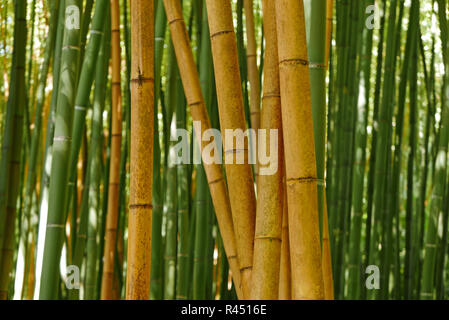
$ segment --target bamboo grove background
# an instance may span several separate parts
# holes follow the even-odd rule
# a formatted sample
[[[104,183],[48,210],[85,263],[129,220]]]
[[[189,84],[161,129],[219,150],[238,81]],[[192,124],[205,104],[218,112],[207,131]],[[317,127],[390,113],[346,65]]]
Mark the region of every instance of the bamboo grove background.
[[[215,0],[26,0],[0,1],[0,299],[446,299],[449,294],[448,242],[449,194],[448,146],[449,142],[449,33],[447,0]],[[200,121],[204,129],[247,128],[280,129],[278,172],[272,176],[259,175],[260,165],[237,165],[175,164],[176,127],[189,130],[189,154],[200,156],[193,130],[193,121]],[[379,267],[379,288],[371,291],[365,284],[370,266]],[[71,5],[80,8],[79,28],[64,27]],[[74,266],[80,270],[79,289],[70,289],[67,284]],[[371,5],[376,5],[379,15],[374,20]]]

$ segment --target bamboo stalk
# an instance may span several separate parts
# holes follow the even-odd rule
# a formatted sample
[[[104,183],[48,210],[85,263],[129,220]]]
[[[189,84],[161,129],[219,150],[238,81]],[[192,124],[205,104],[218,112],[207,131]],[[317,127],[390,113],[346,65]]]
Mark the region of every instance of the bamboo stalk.
[[[26,16],[26,1],[22,1],[15,2],[15,35],[14,48],[15,56],[12,66],[12,72],[14,75],[11,79],[11,84],[15,87],[13,93],[8,98],[8,111],[13,112],[13,118],[8,120],[12,121],[12,125],[11,132],[8,132],[9,127],[4,129],[8,131],[5,133],[6,140],[2,146],[5,152],[2,155],[9,164],[7,168],[8,172],[2,170],[2,176],[4,175],[7,180],[7,191],[3,190],[0,191],[0,197],[7,201],[0,208],[0,215],[2,224],[0,228],[3,232],[0,236],[1,253],[0,258],[1,263],[0,268],[0,300],[7,299],[9,280],[10,282],[10,273],[13,263],[13,256],[15,244],[15,220],[17,212],[17,200],[19,193],[20,172],[22,156],[22,139],[24,131],[24,107],[26,99],[25,84],[26,43],[27,39]],[[12,137],[8,135],[11,133]]]
[[[154,120],[154,141],[153,164],[153,206],[152,229],[151,280],[151,290],[150,299],[162,299],[163,292],[162,273],[163,262],[162,257],[163,244],[162,239],[162,224],[163,196],[161,172],[161,148],[159,140],[159,126],[157,117],[155,115]],[[155,25],[155,88],[154,97],[155,95],[155,114],[157,114],[160,95],[162,61],[165,38],[166,24],[166,16],[162,0],[159,0],[156,12]]]
[[[248,77],[250,85],[250,114],[251,128],[257,131],[260,126],[260,85],[259,72],[257,64],[257,45],[255,37],[255,31],[253,7],[253,0],[244,0],[245,19],[246,25],[247,47],[246,53]],[[259,172],[259,164],[257,160],[254,167],[254,171],[256,178],[256,182]],[[252,141],[252,147],[257,148],[257,141]]]
[[[178,61],[178,65],[192,119],[201,123],[201,128],[196,128],[196,136],[200,145],[201,149],[209,143],[201,140],[203,133],[211,127],[201,90],[201,86],[189,42],[181,9],[178,3],[173,0],[164,0],[164,4],[170,28],[173,43]],[[224,240],[224,244],[229,263],[233,272],[233,278],[236,286],[240,291],[239,266],[239,261],[237,258],[234,232],[229,199],[220,165],[214,162],[204,161],[204,167],[207,177],[221,233]],[[202,152],[202,156],[206,156]]]
[[[263,1],[264,29],[266,40],[264,71],[264,79],[262,105],[261,130],[264,130],[267,137],[266,142],[258,145],[263,154],[278,152],[276,161],[277,171],[272,175],[263,174],[258,177],[258,189],[257,210],[254,249],[251,299],[259,300],[263,299],[274,300],[278,299],[282,232],[283,196],[283,151],[281,109],[277,40],[276,29],[275,5],[273,1]],[[270,150],[272,130],[277,132],[276,150]],[[268,166],[260,163],[260,171]]]
[[[49,196],[49,202],[44,254],[43,260],[39,299],[56,299],[59,276],[59,263],[61,251],[63,244],[64,230],[66,218],[65,211],[65,202],[67,195],[68,169],[68,164],[71,141],[71,134],[75,96],[75,92],[78,70],[80,31],[75,28],[69,28],[65,24],[64,31],[64,42],[62,50],[61,61],[61,80],[58,96],[58,107],[56,113],[56,123],[55,123],[52,153],[52,163]],[[80,0],[65,0],[65,8],[72,6],[80,11],[81,5]]]
[[[290,246],[292,269],[292,299],[323,299],[324,295],[318,215],[316,165],[309,77],[303,1],[287,0],[276,1],[276,10],[280,76],[282,107],[282,118],[286,166],[286,176],[288,205]]]
[[[237,47],[232,18],[232,12],[229,0],[222,0],[218,1],[206,0],[211,38],[220,120],[221,131],[224,132],[228,129],[245,129],[245,119],[237,52]],[[240,265],[243,296],[247,299],[250,295],[250,289],[253,253],[256,203],[251,168],[249,164],[248,143],[246,139],[242,150],[242,146],[235,147],[233,139],[224,139],[225,166],[231,205],[233,222],[235,230],[238,256]],[[234,164],[234,157],[244,152],[244,164]]]
[[[282,233],[281,250],[280,265],[279,288],[279,300],[291,300],[291,264],[290,255],[289,236],[288,215],[286,186],[284,177],[283,186],[283,204],[282,227]]]
[[[121,58],[120,35],[120,17],[119,0],[111,0],[111,37],[112,83],[112,125],[111,148],[111,162],[109,174],[108,209],[106,224],[105,244],[103,273],[102,278],[102,300],[107,300],[112,299],[112,289],[114,270],[115,249],[117,234],[118,208],[120,172],[122,121],[121,88]]]
[[[154,10],[153,0],[134,0],[131,7],[131,68],[131,121],[132,125],[131,130],[130,170],[131,174],[130,181],[130,197],[128,229],[128,254],[126,288],[126,299],[148,299],[150,291],[151,234],[152,210],[153,138],[154,90]]]
[[[449,37],[449,25],[447,21],[446,10],[446,5],[444,1],[438,0],[438,12],[440,21],[441,37],[443,45],[443,53],[444,69],[445,73],[443,82],[444,102],[442,109],[440,136],[438,143],[438,152],[435,167],[434,186],[430,203],[430,210],[428,218],[428,222],[426,230],[425,241],[421,291],[420,295],[421,299],[432,299],[434,296],[434,279],[437,249],[436,251],[437,233],[439,223],[440,213],[443,206],[444,189],[446,184],[445,180],[447,176],[447,149],[449,138],[449,98],[448,94],[449,80],[449,47],[447,44]]]

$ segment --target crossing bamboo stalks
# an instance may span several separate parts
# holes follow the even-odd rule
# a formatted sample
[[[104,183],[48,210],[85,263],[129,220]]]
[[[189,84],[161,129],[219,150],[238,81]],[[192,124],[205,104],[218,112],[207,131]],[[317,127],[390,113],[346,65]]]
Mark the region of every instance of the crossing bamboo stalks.
[[[193,120],[197,121],[201,124],[201,128],[195,128],[196,136],[202,151],[209,141],[202,141],[203,133],[211,128],[209,117],[205,105],[198,74],[195,64],[180,6],[178,2],[174,0],[164,0],[164,4],[176,55],[179,69],[191,115]],[[233,274],[233,278],[239,297],[242,297],[240,280],[239,261],[237,257],[235,236],[231,212],[231,208],[227,190],[220,165],[215,161],[210,161],[208,154],[201,152],[204,161],[203,163],[206,174],[216,213],[228,260]],[[218,157],[215,153],[213,156]]]
[[[130,196],[128,230],[128,254],[126,288],[126,299],[148,299],[150,291],[151,234],[152,212],[153,141],[154,93],[154,6],[152,0],[134,0],[131,7],[131,121],[130,180]]]
[[[106,224],[104,263],[102,279],[102,299],[107,300],[112,299],[112,288],[114,273],[115,249],[117,234],[118,208],[120,173],[122,117],[121,98],[121,58],[120,35],[120,12],[118,0],[111,0],[111,49],[112,71],[112,125],[111,148],[111,162],[109,174],[108,209]]]
[[[261,154],[276,153],[276,171],[269,174],[260,175],[258,179],[258,192],[255,236],[252,281],[251,288],[251,299],[258,300],[262,299],[275,300],[279,298],[279,284],[281,249],[282,231],[283,197],[283,151],[281,109],[277,39],[276,28],[275,5],[273,1],[263,1],[263,8],[264,30],[266,42],[265,53],[263,94],[262,102],[261,131],[258,136],[265,133],[266,141],[258,144]],[[268,169],[266,164],[262,164],[259,160],[261,171]],[[269,146],[273,145],[271,140],[276,138],[274,150]],[[277,132],[276,136],[271,136],[271,132]]]
[[[243,107],[243,101],[238,63],[237,47],[232,18],[231,2],[227,0],[214,1],[206,0],[211,38],[219,111],[221,131],[226,134],[226,129],[245,129],[245,117]],[[234,146],[234,138],[224,140],[225,166],[229,191],[237,249],[240,266],[243,291],[244,298],[248,298],[250,294],[250,289],[253,253],[256,204],[251,168],[249,164],[248,143],[246,138],[243,146]],[[233,163],[243,154],[243,164]]]
[[[292,270],[292,299],[323,299],[324,295],[317,197],[317,182],[316,165],[309,77],[303,1],[287,0],[276,1],[276,10],[280,76],[282,107],[282,118],[284,142],[289,223],[289,235]]]

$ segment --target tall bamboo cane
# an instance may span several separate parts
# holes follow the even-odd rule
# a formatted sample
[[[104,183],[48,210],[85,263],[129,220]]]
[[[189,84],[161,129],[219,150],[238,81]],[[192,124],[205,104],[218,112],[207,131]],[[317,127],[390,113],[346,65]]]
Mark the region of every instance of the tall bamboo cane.
[[[441,118],[442,123],[438,147],[437,157],[435,166],[434,187],[432,193],[432,197],[430,201],[430,211],[426,230],[423,269],[421,296],[422,299],[432,299],[434,296],[434,279],[437,250],[436,252],[437,233],[440,213],[443,206],[444,189],[447,184],[445,180],[447,176],[447,150],[449,138],[449,47],[447,44],[449,37],[449,26],[446,14],[446,4],[444,0],[438,0],[438,10],[440,22],[441,36],[443,47],[443,59],[445,67],[445,72],[443,86],[443,91],[445,95]]]
[[[52,156],[51,180],[50,183],[48,215],[44,254],[40,287],[40,299],[56,299],[59,276],[59,263],[61,251],[63,243],[65,222],[66,218],[64,207],[67,194],[68,170],[68,163],[70,150],[72,122],[76,90],[75,91],[78,72],[78,66],[80,38],[80,31],[76,27],[72,27],[65,24],[64,29],[64,42],[62,50],[61,63],[61,81],[58,96],[58,107],[56,113],[56,118]],[[77,0],[66,0],[65,4],[66,12],[80,10],[81,6],[81,1]]]
[[[282,227],[282,235],[281,250],[280,265],[279,288],[279,300],[291,300],[291,265],[290,254],[289,237],[287,197],[285,180],[285,176],[284,174],[283,185],[283,204]],[[284,173],[285,171],[285,164],[284,166]]]
[[[263,174],[258,177],[258,190],[256,225],[254,249],[251,299],[265,299],[273,300],[278,299],[282,232],[283,196],[283,151],[279,74],[275,9],[274,1],[263,1],[263,9],[264,29],[266,41],[264,69],[264,77],[262,106],[261,129],[265,131],[267,141],[258,145],[263,154],[271,153],[277,153],[277,171],[271,175]],[[271,150],[271,130],[276,130],[278,134],[276,144],[276,150]],[[259,169],[264,170],[267,165],[260,164]]]
[[[94,97],[92,123],[92,135],[90,149],[93,164],[91,169],[88,173],[91,177],[91,183],[92,189],[89,195],[89,221],[87,235],[86,281],[85,282],[85,293],[84,298],[90,300],[96,297],[98,255],[98,242],[99,226],[100,196],[101,170],[100,160],[101,150],[101,141],[102,117],[105,101],[105,95],[110,53],[110,28],[106,20],[104,27],[105,34],[102,38],[102,42],[98,56],[98,62],[96,68]],[[108,5],[107,16],[109,13],[109,7]]]
[[[278,0],[276,4],[276,10],[280,77],[282,106],[282,118],[284,138],[289,225],[290,246],[292,269],[292,299],[324,299],[324,294],[321,256],[317,194],[317,184],[316,165],[309,77],[303,1],[289,0]]]
[[[244,0],[245,18],[246,25],[247,47],[246,53],[247,63],[248,77],[250,85],[250,111],[251,129],[258,130],[260,126],[260,85],[259,72],[257,64],[257,45],[255,37],[255,31],[253,7],[253,0]],[[256,179],[259,173],[259,164],[257,160],[254,168]],[[257,141],[252,142],[253,147],[257,146]]]
[[[201,127],[200,131],[195,134],[202,149],[209,143],[201,140],[203,133],[211,127],[201,90],[200,83],[188,37],[180,6],[175,0],[164,0],[164,5],[166,9],[167,18],[169,22],[172,39],[178,61],[178,65],[188,104],[190,108],[192,119],[201,123]],[[234,282],[239,293],[239,297],[242,297],[240,293],[239,260],[237,259],[234,230],[233,226],[229,199],[220,165],[214,162],[204,161],[204,168],[206,172],[217,217],[223,239],[226,252],[233,275]]]
[[[130,205],[128,227],[128,254],[126,288],[126,299],[148,299],[150,291],[151,234],[152,212],[153,141],[154,91],[154,6],[152,0],[133,0],[131,7],[131,101],[131,131],[130,170],[131,174],[130,181]]]
[[[112,299],[112,288],[114,273],[114,268],[115,250],[117,234],[119,188],[120,176],[121,143],[122,125],[121,94],[121,58],[120,35],[120,17],[119,0],[111,0],[111,37],[112,81],[112,126],[111,149],[111,162],[109,174],[108,209],[106,225],[104,260],[103,274],[102,279],[102,300]]]
[[[3,232],[0,242],[1,248],[0,259],[0,300],[7,299],[8,288],[10,277],[10,273],[13,263],[13,258],[15,239],[15,222],[17,207],[17,199],[19,192],[19,185],[22,148],[22,138],[24,130],[24,122],[23,120],[26,97],[25,86],[25,56],[27,36],[26,19],[26,1],[22,0],[15,3],[15,37],[14,46],[15,58],[12,67],[13,76],[11,82],[15,88],[8,100],[8,111],[13,112],[13,118],[8,120],[12,121],[12,125],[11,132],[6,132],[5,136],[12,139],[3,145],[6,154],[2,154],[2,162],[4,157],[9,163],[7,171],[2,171],[2,176],[9,179],[7,186],[7,190],[2,190],[0,197],[6,196],[4,206],[0,207],[0,217],[3,217],[0,228]],[[12,133],[11,138],[8,133]]]
[[[245,129],[245,117],[243,107],[243,100],[238,62],[237,47],[232,18],[231,4],[229,0],[222,0],[216,1],[206,0],[211,38],[219,111],[221,131],[226,134],[226,129]],[[235,147],[232,137],[230,140],[224,139],[225,165],[233,218],[243,289],[244,298],[248,298],[250,294],[250,289],[253,253],[256,203],[251,168],[248,163],[249,157],[247,140],[244,145]],[[235,157],[242,153],[244,154],[244,164],[234,164]]]

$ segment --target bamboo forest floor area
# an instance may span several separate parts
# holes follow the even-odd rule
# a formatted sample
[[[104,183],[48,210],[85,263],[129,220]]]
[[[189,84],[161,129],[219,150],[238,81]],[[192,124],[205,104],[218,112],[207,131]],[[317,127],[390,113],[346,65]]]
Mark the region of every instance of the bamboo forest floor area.
[[[449,296],[449,0],[4,0],[0,2],[0,300],[379,300],[448,300]]]

